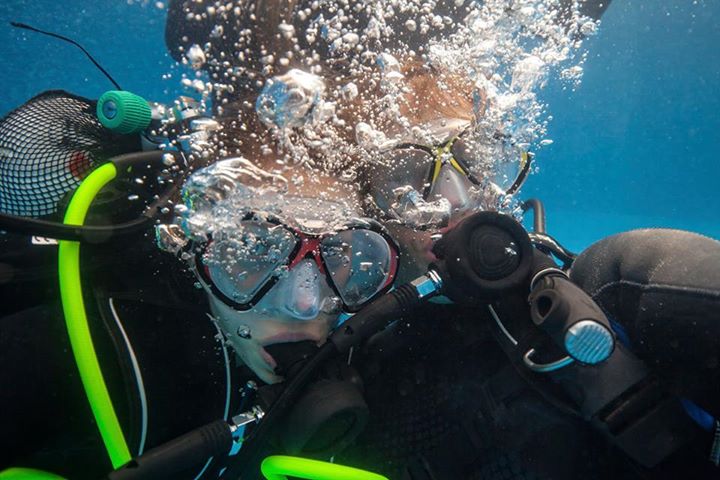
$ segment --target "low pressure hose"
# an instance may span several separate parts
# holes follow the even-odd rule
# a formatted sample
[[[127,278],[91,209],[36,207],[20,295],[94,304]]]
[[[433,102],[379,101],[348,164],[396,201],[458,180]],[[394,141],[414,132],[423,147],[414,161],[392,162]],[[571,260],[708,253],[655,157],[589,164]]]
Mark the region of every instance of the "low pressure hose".
[[[538,199],[533,198],[522,202],[520,206],[524,213],[531,209],[534,215],[533,220],[533,229],[534,233],[542,234],[546,234],[546,218],[544,204]]]
[[[158,210],[178,189],[178,183],[175,183],[147,208],[145,212],[136,219],[119,224],[98,226],[89,226],[64,223],[18,216],[0,213],[0,229],[21,234],[33,235],[62,240],[86,241],[90,243],[101,243],[114,237],[136,233],[148,227],[151,223]],[[114,157],[97,169],[109,164],[114,164],[118,175],[127,174],[127,169],[136,164],[158,163],[166,154],[177,155],[179,153],[157,150],[152,151],[132,153]],[[89,180],[88,176],[83,183]]]
[[[316,460],[294,457],[277,455],[268,457],[262,462],[261,467],[262,474],[269,480],[287,480],[287,475],[294,477],[316,480],[388,480],[384,476],[350,467]]]
[[[64,477],[45,471],[27,468],[20,468],[14,467],[0,471],[0,480],[65,480]]]

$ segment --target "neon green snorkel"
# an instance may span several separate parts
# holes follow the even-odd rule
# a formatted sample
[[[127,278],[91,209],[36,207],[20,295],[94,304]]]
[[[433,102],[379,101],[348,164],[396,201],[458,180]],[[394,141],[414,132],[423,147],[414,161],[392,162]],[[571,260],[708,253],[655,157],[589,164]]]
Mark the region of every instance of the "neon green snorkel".
[[[132,459],[131,455],[108,392],[97,357],[89,328],[83,299],[80,269],[80,241],[59,240],[58,271],[61,299],[67,328],[73,353],[89,403],[113,467],[118,468]],[[114,158],[92,171],[76,190],[67,208],[64,220],[66,226],[83,226],[87,212],[99,191],[121,172],[129,171],[133,164],[145,164],[160,161],[165,152],[159,151],[152,151],[123,155]],[[157,205],[171,194],[169,190],[149,208],[144,220],[149,219]],[[106,230],[112,235],[112,226]]]
[[[83,299],[79,264],[80,250],[80,242],[75,241],[61,240],[59,244],[59,277],[61,297],[67,328],[73,352],[80,374],[81,379],[100,433],[114,469],[131,460],[131,455],[111,401],[100,367],[90,333]],[[69,203],[64,220],[65,225],[83,225],[88,210],[97,193],[108,183],[116,177],[117,171],[115,164],[109,162],[96,169],[82,182]]]

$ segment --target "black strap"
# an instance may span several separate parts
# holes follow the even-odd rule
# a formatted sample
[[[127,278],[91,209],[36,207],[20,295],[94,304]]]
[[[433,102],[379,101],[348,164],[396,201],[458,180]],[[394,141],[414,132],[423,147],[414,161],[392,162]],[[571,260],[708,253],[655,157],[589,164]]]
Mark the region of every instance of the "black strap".
[[[491,331],[520,377],[554,406],[563,412],[582,417],[634,460],[645,467],[653,467],[689,441],[697,431],[691,420],[685,415],[677,398],[668,394],[661,384],[652,377],[642,361],[636,358],[621,345],[617,345],[616,351],[608,361],[596,367],[585,366],[575,363],[555,372],[543,374],[533,373],[523,364],[522,357],[527,350],[540,344],[550,348],[542,333],[531,322],[529,318],[520,316],[517,311],[511,311],[509,324],[513,327],[517,345],[513,345],[498,325],[492,324]],[[503,311],[498,311],[499,318],[504,321]],[[526,326],[518,328],[524,319]]]

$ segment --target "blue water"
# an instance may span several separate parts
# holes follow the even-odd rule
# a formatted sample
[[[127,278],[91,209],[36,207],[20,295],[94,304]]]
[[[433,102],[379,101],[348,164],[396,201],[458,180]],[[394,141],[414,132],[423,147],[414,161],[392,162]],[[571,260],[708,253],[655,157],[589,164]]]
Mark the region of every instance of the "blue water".
[[[0,79],[4,94],[0,97],[0,116],[40,92],[50,89],[60,89],[91,98],[97,98],[106,90],[113,89],[113,85],[93,66],[80,50],[64,42],[31,32],[14,28],[8,24],[11,20],[67,36],[81,43],[117,81],[125,89],[157,101],[171,101],[179,95],[179,77],[177,69],[172,68],[174,62],[167,53],[164,42],[165,10],[156,8],[155,1],[143,6],[139,1],[129,4],[124,0],[73,0],[51,1],[3,0],[0,4],[0,41],[3,62]],[[162,79],[163,75],[170,72],[175,74],[172,79]]]
[[[541,94],[553,118],[548,133],[554,144],[539,151],[536,157],[540,172],[529,180],[522,195],[542,198],[546,204],[549,232],[572,249],[579,250],[605,235],[633,228],[661,226],[688,229],[720,239],[720,162],[717,151],[720,135],[720,1],[671,0],[638,2],[614,0],[604,17],[599,33],[585,43],[589,52],[582,85],[573,92],[552,81]],[[5,1],[0,4],[0,44],[2,48],[0,115],[5,113],[41,91],[60,88],[95,99],[112,85],[73,46],[9,27],[8,22],[14,20],[62,33],[81,41],[113,75],[124,88],[158,101],[170,101],[179,94],[179,72],[165,51],[163,36],[165,11],[151,3],[112,1]],[[172,78],[161,78],[170,71]]]
[[[667,227],[687,229],[720,239],[720,162],[717,151],[720,135],[720,2],[681,0],[645,1],[614,0],[605,14],[598,34],[586,43],[589,54],[581,87],[575,92],[563,90],[558,82],[550,84],[543,95],[554,118],[548,131],[555,144],[537,154],[540,172],[528,181],[523,194],[541,197],[546,202],[549,231],[570,248],[577,250],[608,234],[637,227]]]

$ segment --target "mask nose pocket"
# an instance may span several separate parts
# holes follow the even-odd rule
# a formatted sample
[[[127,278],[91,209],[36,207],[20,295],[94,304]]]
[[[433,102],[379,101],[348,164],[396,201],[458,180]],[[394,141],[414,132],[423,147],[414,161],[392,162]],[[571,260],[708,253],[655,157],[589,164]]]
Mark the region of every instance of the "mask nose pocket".
[[[444,164],[441,169],[436,179],[428,196],[430,200],[434,200],[438,197],[445,198],[449,201],[453,209],[462,209],[469,205],[470,201],[468,191],[472,184],[467,177],[459,172],[449,164]]]
[[[284,308],[289,314],[298,319],[305,320],[313,319],[319,314],[321,301],[320,276],[321,275],[317,266],[312,260],[306,259],[294,267],[282,281],[283,285],[281,298],[284,298]]]

